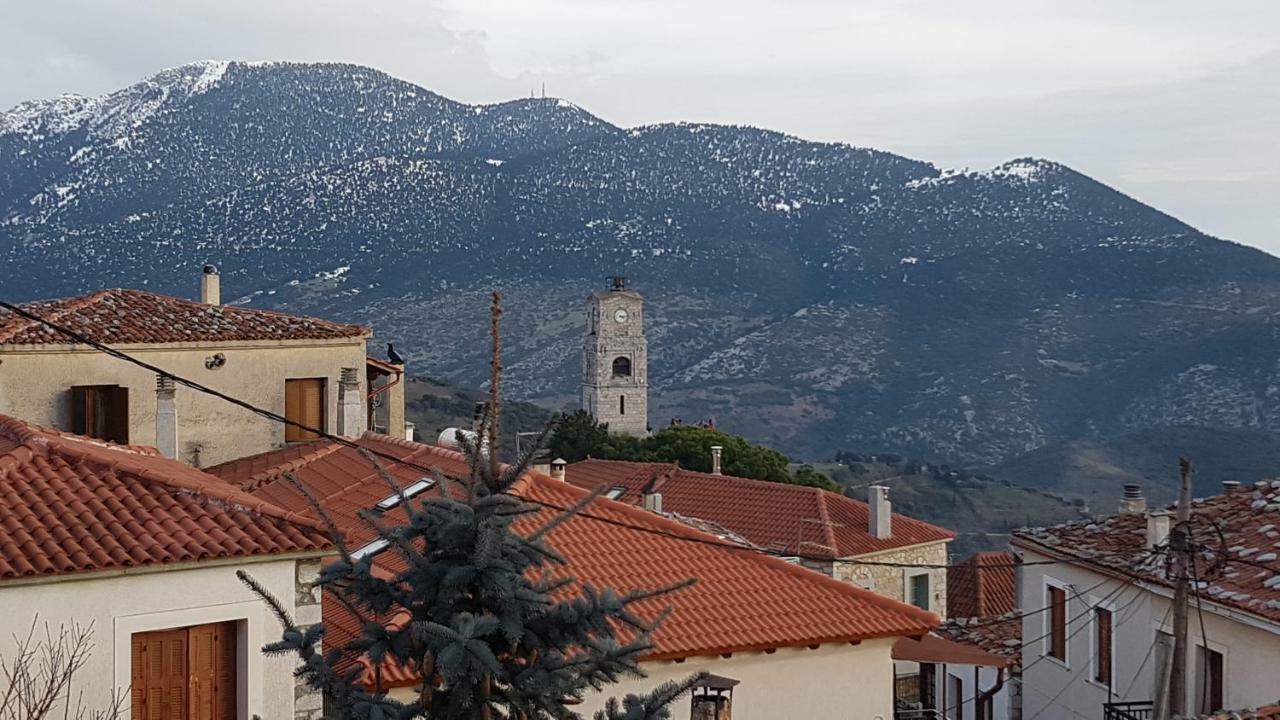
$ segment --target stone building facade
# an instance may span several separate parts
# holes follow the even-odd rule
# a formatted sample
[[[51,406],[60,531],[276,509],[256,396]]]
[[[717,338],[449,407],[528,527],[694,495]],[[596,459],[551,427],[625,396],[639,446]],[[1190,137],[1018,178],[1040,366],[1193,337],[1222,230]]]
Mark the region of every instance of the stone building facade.
[[[908,603],[912,603],[911,590],[913,578],[928,576],[928,607],[924,608],[945,618],[947,605],[946,566],[947,559],[947,542],[935,542],[890,550],[826,563],[819,570],[839,580],[872,590],[878,594]],[[923,567],[898,567],[904,564]]]

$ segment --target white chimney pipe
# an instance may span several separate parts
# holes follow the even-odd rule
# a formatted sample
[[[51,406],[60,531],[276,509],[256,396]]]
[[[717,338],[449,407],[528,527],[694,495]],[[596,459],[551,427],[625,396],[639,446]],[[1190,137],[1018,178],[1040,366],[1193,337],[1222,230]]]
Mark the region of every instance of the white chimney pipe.
[[[416,425],[411,422],[407,421],[404,423],[405,431],[405,439],[408,441],[413,442],[415,438]]]
[[[556,458],[550,462],[549,476],[553,479],[561,481],[566,481],[566,474],[567,462],[561,458]]]
[[[1168,539],[1170,533],[1172,514],[1166,511],[1154,511],[1147,515],[1146,536],[1146,547],[1149,549],[1157,547],[1165,543]]]
[[[645,510],[656,513],[663,513],[663,508],[662,497],[661,493],[652,492],[643,494],[643,506]]]
[[[204,266],[203,271],[201,289],[201,303],[211,305],[220,305],[220,277],[219,272],[216,266],[210,264]]]
[[[887,486],[874,485],[869,488],[869,532],[874,538],[883,539],[891,536],[891,504],[888,498],[888,490]]]
[[[721,466],[723,447],[718,445],[714,445],[710,447],[712,463],[712,468],[711,473],[715,475],[722,475]]]
[[[176,398],[176,387],[172,378],[164,375],[156,375],[156,447],[165,458],[178,459],[178,440]]]
[[[338,434],[352,438],[360,437],[365,432],[365,406],[359,383],[358,370],[354,368],[342,368],[339,383],[339,410],[338,417],[339,423]]]

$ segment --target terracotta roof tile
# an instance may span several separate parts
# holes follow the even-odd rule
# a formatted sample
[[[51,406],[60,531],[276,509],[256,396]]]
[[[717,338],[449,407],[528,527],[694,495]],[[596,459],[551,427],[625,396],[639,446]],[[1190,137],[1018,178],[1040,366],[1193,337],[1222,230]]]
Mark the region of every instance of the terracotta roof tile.
[[[624,591],[660,586],[695,576],[700,582],[672,597],[651,601],[642,611],[653,615],[670,603],[675,611],[658,632],[653,659],[921,634],[938,623],[936,616],[789,563],[723,541],[671,519],[601,497],[586,514],[575,517],[551,533],[548,540],[569,559],[567,571],[579,580]],[[307,452],[281,451],[218,466],[208,471],[252,489],[255,495],[288,509],[310,512],[308,501],[281,476],[285,467],[312,492],[356,547],[375,536],[356,513],[390,494],[372,466],[353,449],[316,443]],[[358,443],[458,478],[468,475],[464,457],[453,451],[367,433]],[[584,490],[532,472],[515,489],[522,498],[550,507],[568,507],[584,495]],[[333,621],[333,640],[357,630],[340,606],[325,604],[326,622]],[[387,468],[403,486],[418,480],[421,474],[402,465],[387,462]],[[555,511],[548,509],[521,522],[532,528]],[[394,571],[398,555],[379,556],[378,564]]]
[[[0,415],[0,580],[213,559],[323,550],[332,545],[314,520],[283,510],[189,466],[161,457],[154,449],[115,445],[35,426]]]
[[[356,338],[369,335],[369,328],[277,312],[221,305],[212,305],[133,289],[107,289],[79,297],[26,303],[21,308],[64,326],[98,342],[113,344],[288,340]],[[0,345],[71,344],[65,336],[39,323],[0,309]]]
[[[948,616],[955,618],[989,617],[1010,612],[1015,608],[1016,556],[1006,551],[977,553],[961,563],[947,569],[947,594]]]
[[[569,465],[565,478],[573,484],[589,490],[601,485],[626,490],[617,500],[639,505],[646,485],[663,495],[663,510],[716,523],[764,549],[816,559],[831,559],[863,555],[924,543],[953,540],[953,532],[897,513],[893,514],[891,538],[875,538],[868,532],[868,504],[845,496],[816,488],[689,471],[672,464],[628,462],[590,459]]]
[[[1225,555],[1225,563],[1212,577],[1203,577],[1202,597],[1207,601],[1234,608],[1275,621],[1280,621],[1280,517],[1280,481],[1271,479],[1229,493],[1192,501],[1192,542],[1201,549],[1196,566],[1205,571]],[[1080,521],[1047,528],[1028,528],[1013,532],[1013,545],[1106,571],[1126,572],[1148,556],[1146,528],[1147,514],[1125,512],[1096,521]],[[1163,571],[1163,562],[1145,564],[1138,572],[1150,582],[1171,586]]]
[[[1207,715],[1198,716],[1198,720],[1280,720],[1280,702],[1262,707],[1227,711],[1221,711]]]

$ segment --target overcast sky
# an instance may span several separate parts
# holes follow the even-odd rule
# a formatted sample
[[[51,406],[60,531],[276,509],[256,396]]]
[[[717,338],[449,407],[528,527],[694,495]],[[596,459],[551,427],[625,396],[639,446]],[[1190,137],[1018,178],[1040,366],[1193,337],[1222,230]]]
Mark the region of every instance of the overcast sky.
[[[892,151],[948,167],[984,167],[1027,154],[1062,161],[1209,232],[1280,253],[1280,0],[1053,0],[787,0],[218,0],[0,0],[0,107],[64,92],[100,94],[171,66],[199,59],[341,60],[374,66],[459,100],[492,103],[542,87],[620,125],[686,120],[759,125],[814,139],[835,140]]]

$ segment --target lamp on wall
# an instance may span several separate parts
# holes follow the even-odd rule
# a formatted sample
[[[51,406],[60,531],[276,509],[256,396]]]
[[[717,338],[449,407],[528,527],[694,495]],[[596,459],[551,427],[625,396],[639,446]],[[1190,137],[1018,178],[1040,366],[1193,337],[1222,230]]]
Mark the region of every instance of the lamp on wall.
[[[222,368],[227,362],[225,355],[222,353],[217,353],[211,356],[210,356],[205,359],[205,369],[214,370]]]

